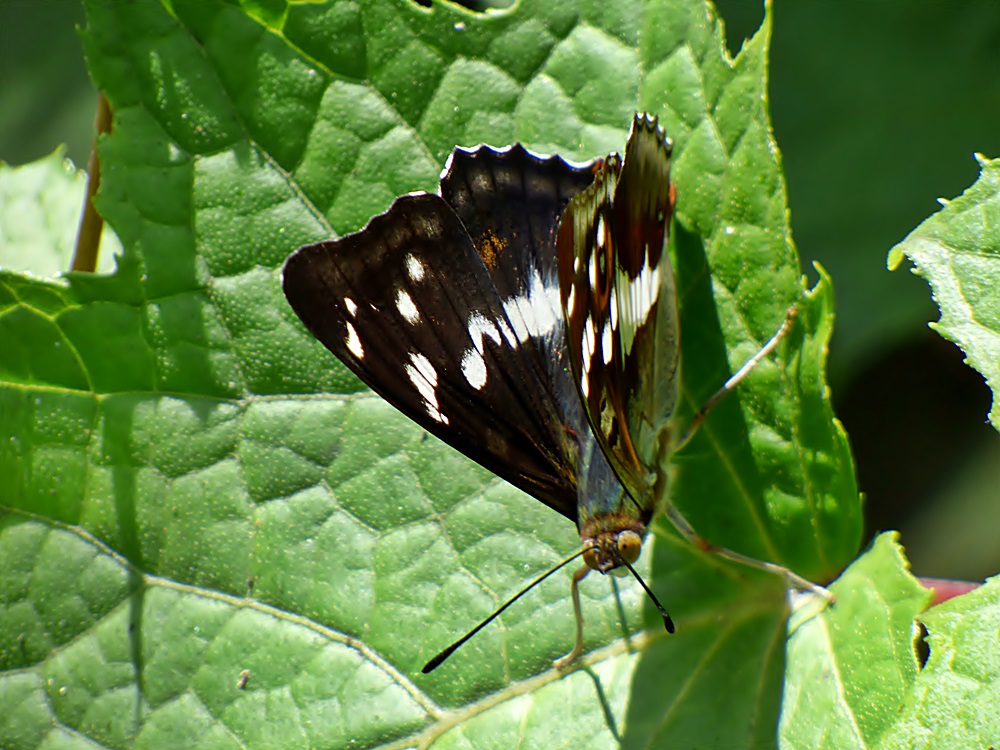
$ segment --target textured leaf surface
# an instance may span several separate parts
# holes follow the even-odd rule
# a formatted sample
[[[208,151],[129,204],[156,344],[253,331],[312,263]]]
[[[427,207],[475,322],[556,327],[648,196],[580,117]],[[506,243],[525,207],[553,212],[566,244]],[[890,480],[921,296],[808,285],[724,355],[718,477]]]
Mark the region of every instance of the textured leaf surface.
[[[1000,431],[1000,293],[1000,159],[989,160],[977,155],[981,168],[979,180],[957,199],[946,202],[943,209],[926,220],[889,253],[889,269],[896,269],[906,255],[915,265],[914,272],[926,279],[941,313],[940,321],[931,324],[942,336],[958,345],[966,353],[966,362],[982,374],[994,395],[989,420]]]
[[[15,708],[0,724],[0,745],[12,748],[75,744],[160,747],[611,746],[618,730],[627,746],[773,747],[784,662],[785,602],[782,582],[703,557],[661,524],[641,568],[676,617],[679,634],[667,639],[651,618],[629,647],[608,581],[595,575],[583,587],[589,671],[558,675],[550,665],[572,642],[573,624],[565,576],[540,587],[428,678],[418,674],[425,660],[577,544],[573,525],[449,451],[367,392],[304,331],[281,295],[277,268],[297,246],[357,229],[401,193],[432,187],[453,145],[524,143],[579,159],[621,148],[634,109],[656,111],[676,140],[678,205],[675,252],[683,309],[684,404],[688,414],[772,334],[793,300],[801,310],[793,338],[717,411],[677,461],[674,498],[706,537],[822,580],[834,576],[856,551],[861,516],[845,436],[831,413],[822,374],[832,318],[829,280],[805,295],[787,227],[784,186],[766,115],[764,89],[769,20],[734,61],[723,50],[720,24],[700,2],[522,3],[513,12],[479,17],[448,5],[424,9],[405,1],[353,4],[175,1],[170,5],[93,1],[84,38],[92,74],[117,113],[113,135],[102,143],[104,179],[99,205],[126,247],[113,278],[74,275],[59,283],[0,275],[0,399],[2,479],[0,697]],[[620,585],[627,629],[641,624],[641,591],[628,580]]]

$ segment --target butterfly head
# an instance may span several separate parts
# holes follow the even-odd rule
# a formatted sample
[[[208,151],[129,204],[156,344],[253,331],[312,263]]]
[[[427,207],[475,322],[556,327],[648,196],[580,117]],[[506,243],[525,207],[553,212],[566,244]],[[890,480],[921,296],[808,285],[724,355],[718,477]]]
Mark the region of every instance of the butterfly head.
[[[586,565],[591,569],[604,573],[608,573],[625,564],[631,565],[637,561],[641,553],[643,539],[646,531],[645,525],[636,519],[625,514],[613,513],[588,519],[581,532],[583,539],[583,558]]]

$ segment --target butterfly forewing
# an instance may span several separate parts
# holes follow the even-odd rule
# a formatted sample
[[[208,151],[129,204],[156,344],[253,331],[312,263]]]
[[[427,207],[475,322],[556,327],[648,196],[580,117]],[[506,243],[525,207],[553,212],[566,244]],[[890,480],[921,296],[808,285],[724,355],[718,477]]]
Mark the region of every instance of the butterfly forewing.
[[[456,150],[442,179],[442,195],[421,193],[403,196],[359,233],[301,248],[285,264],[282,283],[289,302],[310,331],[370,387],[429,431],[490,470],[576,521],[578,456],[593,440],[573,383],[566,354],[553,247],[554,226],[567,201],[593,180],[593,170],[557,159],[543,160],[518,147],[500,151],[484,147],[472,151]]]
[[[634,499],[643,502],[648,495],[669,434],[666,429],[677,399],[679,352],[678,320],[673,272],[666,249],[667,232],[674,205],[673,191],[669,179],[670,145],[654,118],[638,114],[633,122],[623,159],[612,156],[601,165],[592,185],[570,202],[559,224],[557,241],[561,291],[571,362],[585,409],[596,436],[613,468]]]

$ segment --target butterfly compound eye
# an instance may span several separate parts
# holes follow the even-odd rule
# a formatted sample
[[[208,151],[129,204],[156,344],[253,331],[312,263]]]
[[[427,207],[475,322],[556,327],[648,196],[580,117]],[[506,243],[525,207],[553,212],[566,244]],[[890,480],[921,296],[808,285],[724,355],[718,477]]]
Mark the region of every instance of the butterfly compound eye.
[[[585,564],[590,568],[596,570],[600,570],[600,562],[597,547],[593,539],[586,539],[584,542],[583,557]]]
[[[639,535],[633,531],[629,530],[624,530],[617,536],[617,548],[619,556],[624,560],[630,564],[634,563],[639,558],[641,551],[642,541]]]

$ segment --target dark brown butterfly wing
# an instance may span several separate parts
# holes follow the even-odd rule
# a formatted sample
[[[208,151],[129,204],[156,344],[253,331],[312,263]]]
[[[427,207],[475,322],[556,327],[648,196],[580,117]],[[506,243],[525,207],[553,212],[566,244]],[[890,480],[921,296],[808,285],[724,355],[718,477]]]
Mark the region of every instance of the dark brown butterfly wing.
[[[560,302],[553,232],[566,203],[593,181],[592,165],[572,165],[557,157],[541,158],[518,146],[498,151],[485,146],[470,151],[456,149],[442,178],[440,195],[421,193],[401,197],[357,234],[301,248],[286,261],[282,288],[292,307],[312,333],[370,387],[420,425],[477,462],[576,522],[581,450],[590,476],[614,483],[612,473],[596,447],[571,376]]]

